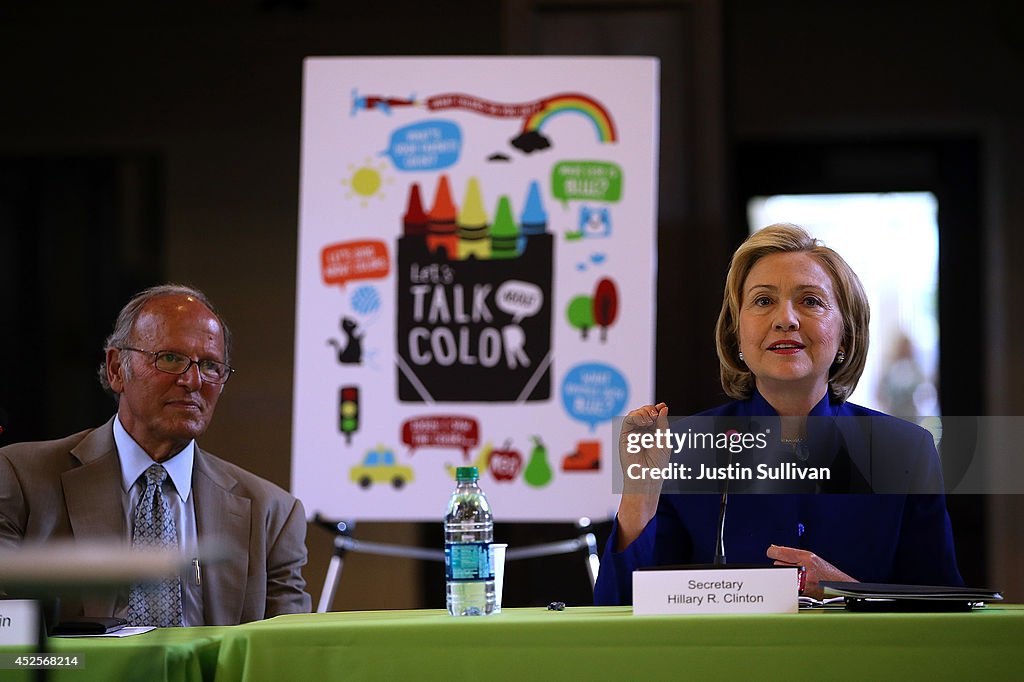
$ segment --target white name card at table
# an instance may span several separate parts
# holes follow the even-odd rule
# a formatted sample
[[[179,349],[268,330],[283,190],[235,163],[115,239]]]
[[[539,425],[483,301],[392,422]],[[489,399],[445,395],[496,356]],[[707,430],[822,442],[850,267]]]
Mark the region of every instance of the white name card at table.
[[[637,570],[633,574],[633,615],[798,613],[798,575],[796,567],[704,567]]]
[[[23,645],[33,645],[37,643],[39,635],[39,616],[36,602],[32,600],[0,600],[0,645],[18,646]]]

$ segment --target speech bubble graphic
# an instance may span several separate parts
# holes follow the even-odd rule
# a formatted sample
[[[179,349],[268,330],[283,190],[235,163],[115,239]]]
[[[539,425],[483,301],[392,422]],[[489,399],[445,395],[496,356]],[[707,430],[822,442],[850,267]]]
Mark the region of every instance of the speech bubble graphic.
[[[499,286],[495,295],[495,304],[499,309],[513,317],[513,321],[517,324],[525,317],[531,317],[537,314],[543,305],[544,295],[540,287],[533,283],[516,280],[508,280]]]
[[[561,201],[565,207],[570,200],[578,200],[616,202],[621,199],[623,175],[622,170],[616,163],[596,161],[564,161],[556,164],[552,170],[551,180],[552,194],[555,199]]]
[[[625,377],[615,368],[601,363],[585,363],[572,367],[562,381],[562,398],[563,406],[570,417],[588,424],[593,432],[598,423],[609,420],[616,415],[621,414],[628,400],[629,390]]]
[[[452,448],[461,450],[464,458],[468,456],[469,450],[479,444],[479,424],[475,418],[454,415],[416,417],[406,420],[402,425],[402,442],[409,446],[412,455],[416,449],[424,447],[439,448]]]
[[[323,283],[327,285],[337,284],[343,287],[349,280],[382,278],[388,275],[390,263],[386,242],[379,240],[359,240],[328,245],[321,250],[321,262]]]
[[[389,157],[396,168],[402,171],[424,171],[445,169],[458,161],[462,146],[462,135],[459,126],[455,122],[444,120],[433,120],[413,124],[400,128],[392,133],[388,148],[379,154]]]

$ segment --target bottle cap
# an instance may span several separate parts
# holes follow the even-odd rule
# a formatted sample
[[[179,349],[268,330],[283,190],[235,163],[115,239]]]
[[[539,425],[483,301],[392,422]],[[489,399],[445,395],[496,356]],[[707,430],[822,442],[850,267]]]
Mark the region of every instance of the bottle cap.
[[[478,480],[479,476],[477,467],[473,466],[467,467],[457,467],[456,472],[456,478],[457,482],[474,481]]]

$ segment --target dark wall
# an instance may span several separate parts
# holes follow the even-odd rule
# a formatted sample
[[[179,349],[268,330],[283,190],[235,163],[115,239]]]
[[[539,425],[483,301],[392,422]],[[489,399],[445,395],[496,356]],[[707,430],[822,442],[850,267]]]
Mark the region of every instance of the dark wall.
[[[2,222],[2,262],[20,266],[4,270],[19,286],[5,289],[4,349],[17,359],[34,350],[33,359],[52,377],[50,382],[31,375],[28,365],[3,370],[3,398],[12,402],[9,433],[23,439],[55,437],[97,425],[113,411],[93,378],[101,344],[119,307],[136,288],[164,280],[186,282],[202,288],[222,310],[236,338],[232,362],[239,370],[226,391],[203,447],[288,488],[290,472],[291,410],[302,58],[314,55],[482,54],[500,52],[500,4],[496,2],[370,2],[232,1],[212,3],[55,2],[0,5],[0,58],[5,63],[0,110],[0,168],[12,183],[1,193],[0,214],[45,215],[46,231],[39,221]],[[135,239],[122,239],[111,225],[137,206],[117,191],[119,177],[85,172],[76,191],[93,199],[72,202],[60,193],[42,189],[13,193],[14,183],[36,183],[36,167],[45,166],[52,179],[74,175],[74,168],[141,157],[151,161],[159,178],[154,195],[138,199],[159,211],[155,220],[141,221]],[[418,564],[360,555],[347,563],[337,608],[396,608],[421,604]],[[331,549],[331,537],[318,528],[309,528],[310,565],[305,572],[315,599],[320,591]],[[360,525],[360,538],[420,545],[420,529],[406,524]],[[107,286],[113,270],[142,275],[119,286]],[[48,279],[50,270],[75,271],[77,278]],[[65,367],[69,346],[80,358],[73,372]],[[72,322],[86,317],[97,321],[98,331]],[[136,269],[132,264],[138,249],[150,256]],[[113,218],[96,218],[104,210]]]
[[[205,289],[224,312],[238,340],[233,361],[239,367],[203,445],[287,487],[289,479],[292,366],[302,57],[313,55],[499,54],[536,52],[537,23],[556,12],[559,20],[565,42],[603,45],[586,16],[596,8],[666,8],[680,15],[681,75],[668,85],[676,97],[665,126],[685,120],[670,152],[686,160],[679,183],[661,189],[667,203],[678,208],[663,226],[661,268],[686,279],[685,295],[662,296],[675,307],[658,340],[711,338],[706,324],[717,304],[729,252],[743,230],[734,213],[737,149],[747,143],[769,141],[957,135],[977,140],[981,156],[981,216],[973,229],[980,244],[981,328],[967,330],[979,347],[983,409],[1008,415],[1024,411],[1021,296],[1024,274],[1013,260],[1024,252],[1024,139],[1024,96],[1018,82],[1024,66],[1024,28],[1018,3],[1007,0],[861,2],[677,0],[637,3],[568,0],[318,2],[311,0],[233,0],[209,9],[200,4],[54,1],[43,3],[5,3],[0,9],[0,59],[5,65],[0,112],[0,168],[24,172],[26,159],[146,159],[156,184],[142,200],[157,210],[127,255],[86,216],[61,215],[62,229],[76,235],[78,247],[68,253],[44,244],[35,261],[50,267],[71,261],[82,271],[131,254],[158,237],[143,276],[191,283]],[[413,563],[356,556],[347,563],[337,606],[347,608],[410,608],[424,602]],[[659,375],[668,376],[678,403],[704,407],[715,399],[715,363],[709,341],[687,341],[685,362],[659,349]],[[992,583],[1024,595],[1016,498],[991,501],[988,527]],[[64,317],[60,289],[8,307],[3,332],[27,337],[59,331],[54,316]],[[419,544],[434,543],[431,531],[399,524],[370,524],[360,529],[362,538]],[[45,396],[32,398],[53,414],[91,378],[61,372]],[[309,581],[318,593],[331,543],[323,531],[311,528]],[[662,48],[641,31],[607,42],[609,52],[655,53]],[[94,425],[95,412],[46,420],[40,438]],[[138,209],[120,198],[112,204],[123,213]],[[19,248],[5,232],[0,238],[2,248]],[[83,291],[102,284],[100,277],[80,283]],[[41,360],[58,366],[48,348]],[[10,371],[3,378],[16,396]]]

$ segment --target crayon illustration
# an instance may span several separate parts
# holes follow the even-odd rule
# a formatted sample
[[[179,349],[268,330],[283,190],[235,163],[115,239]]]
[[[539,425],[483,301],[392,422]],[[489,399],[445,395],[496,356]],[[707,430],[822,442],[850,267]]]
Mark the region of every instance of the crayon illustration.
[[[483,186],[478,177],[468,178],[459,206],[453,202],[448,176],[438,175],[434,202],[427,215],[426,234],[421,234],[417,188],[411,187],[398,244],[398,269],[402,279],[397,290],[398,395],[401,402],[525,401],[548,400],[551,394],[551,290],[553,259],[553,236],[547,230],[547,215],[542,204],[539,183],[528,189],[522,216],[532,233],[525,237],[507,193],[499,197],[491,220],[485,208]],[[511,317],[507,322],[495,317],[498,312]]]
[[[520,219],[521,226],[523,235],[527,236],[540,234],[544,234],[547,230],[547,215],[541,199],[538,181],[534,180],[530,182],[526,201]]]
[[[410,192],[406,212],[403,218],[403,234],[407,236],[425,236],[427,232],[429,219],[422,206],[419,184],[414,182],[410,188]]]
[[[458,260],[465,260],[471,256],[480,259],[489,259],[491,255],[491,242],[489,228],[478,181],[475,177],[471,177],[468,182],[463,202],[456,221],[459,239],[458,248]]]
[[[520,231],[513,218],[510,201],[507,195],[502,195],[499,200],[494,221],[491,230],[492,245],[491,250],[491,258],[495,260],[504,259],[513,259],[518,257],[520,253]]]
[[[426,244],[428,250],[435,254],[443,250],[448,260],[453,260],[457,258],[458,246],[458,236],[455,223],[456,215],[456,209],[451,197],[447,175],[441,175],[436,191],[433,205],[428,215],[429,220],[427,229]]]
[[[528,238],[532,235],[544,234],[547,230],[547,215],[540,197],[539,183],[535,180],[530,182],[524,207],[520,216],[521,234],[519,242],[519,250],[521,254],[527,248]]]

